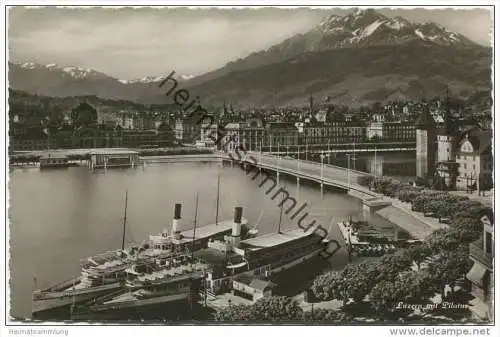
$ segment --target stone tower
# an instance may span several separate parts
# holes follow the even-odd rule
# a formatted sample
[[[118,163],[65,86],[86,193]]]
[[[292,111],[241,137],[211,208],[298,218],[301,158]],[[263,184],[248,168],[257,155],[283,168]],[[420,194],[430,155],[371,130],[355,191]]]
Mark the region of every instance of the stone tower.
[[[446,103],[444,119],[444,123],[443,127],[439,131],[437,136],[438,144],[438,154],[437,163],[444,163],[451,162],[455,161],[455,151],[454,147],[456,132],[454,121],[452,120],[448,95],[448,89],[447,92]]]
[[[433,173],[435,164],[436,143],[435,122],[429,111],[428,105],[424,108],[420,117],[416,124],[416,173],[417,177],[426,178],[434,174]]]

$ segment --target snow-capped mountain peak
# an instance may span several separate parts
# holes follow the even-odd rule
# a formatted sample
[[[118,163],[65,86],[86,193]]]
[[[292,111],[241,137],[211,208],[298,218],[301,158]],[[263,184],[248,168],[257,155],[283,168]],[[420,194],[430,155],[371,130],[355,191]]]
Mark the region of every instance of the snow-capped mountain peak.
[[[143,78],[139,79],[127,80],[119,80],[121,83],[126,84],[133,84],[140,83],[145,84],[156,83],[160,82],[166,78],[168,77],[166,75],[162,75],[160,76],[147,76]],[[177,80],[184,81],[186,81],[194,77],[194,75],[177,75],[173,77]]]
[[[87,78],[92,79],[105,78],[109,78],[109,76],[97,71],[90,68],[85,68],[74,66],[68,66],[64,67],[54,63],[46,64],[46,65],[33,62],[20,63],[22,64],[12,63],[20,68],[25,71],[47,71],[54,74],[58,73],[64,77],[69,77],[75,79],[83,79]]]
[[[33,69],[37,67],[37,64],[32,62],[28,62],[20,64],[20,67],[24,69]]]
[[[395,17],[387,17],[373,9],[361,9],[357,8],[345,16],[332,15],[323,20],[312,32],[317,34],[319,32],[323,37],[328,39],[329,44],[334,43],[336,47],[346,47],[356,44],[368,45],[373,44],[395,44],[404,43],[414,40],[421,40],[438,44],[446,45],[463,44],[473,44],[473,42],[460,34],[452,32],[445,28],[433,22],[419,23],[413,23],[399,16]]]
[[[89,68],[83,69],[85,68],[77,67],[65,67],[61,70],[68,74],[72,77],[76,79],[80,79],[85,78],[97,72]]]

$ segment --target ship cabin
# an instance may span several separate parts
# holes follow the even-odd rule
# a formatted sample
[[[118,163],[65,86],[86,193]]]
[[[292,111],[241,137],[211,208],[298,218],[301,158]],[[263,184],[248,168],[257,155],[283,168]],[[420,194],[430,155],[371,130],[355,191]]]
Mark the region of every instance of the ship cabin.
[[[85,283],[89,283],[93,286],[117,282],[125,277],[125,270],[129,264],[127,260],[121,257],[121,251],[113,251],[93,256],[81,261],[83,281]]]
[[[232,281],[233,275],[248,271],[249,267],[247,261],[244,260],[243,256],[233,251],[223,251],[212,247],[199,250],[194,253],[195,258],[201,259],[210,265],[211,269],[206,276],[206,282],[207,288],[211,294],[219,294],[230,291],[232,288]]]
[[[217,224],[212,224],[204,226],[198,227],[195,229],[186,230],[181,232],[172,239],[172,244],[179,249],[199,250],[200,249],[208,248],[210,244],[218,244],[215,242],[224,242],[225,238],[231,234],[234,223],[230,220],[222,221]],[[247,219],[242,219],[241,225],[247,225]]]
[[[153,270],[150,266],[142,266],[134,265],[127,269],[127,281],[126,286],[130,289],[142,289],[154,292],[174,292],[189,287],[192,281],[201,279],[205,274],[211,270],[211,266],[203,261],[197,260],[192,260],[190,256],[186,255],[177,255],[160,260]]]

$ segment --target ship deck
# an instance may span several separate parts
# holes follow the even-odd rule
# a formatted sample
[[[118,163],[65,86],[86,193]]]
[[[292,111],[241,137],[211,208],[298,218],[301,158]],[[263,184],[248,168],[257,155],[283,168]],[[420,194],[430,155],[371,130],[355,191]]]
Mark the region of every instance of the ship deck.
[[[241,248],[250,250],[255,251],[265,248],[272,247],[288,243],[301,238],[306,237],[314,233],[315,228],[305,231],[301,229],[297,229],[284,232],[280,233],[272,233],[261,235],[257,237],[241,241],[240,246]]]
[[[172,242],[176,244],[181,244],[190,243],[194,240],[200,240],[209,238],[215,236],[220,235],[231,230],[234,222],[231,220],[220,221],[218,224],[211,224],[203,226],[196,227],[196,231],[194,234],[194,229],[186,230],[181,232],[181,239],[172,239]],[[242,225],[247,225],[247,219],[242,219]]]
[[[157,271],[139,276],[137,277],[136,282],[144,282],[149,281],[153,283],[163,283],[172,281],[176,281],[179,277],[185,275],[189,275],[197,272],[202,271],[209,269],[209,265],[204,263],[198,262],[192,265],[190,264],[173,268],[167,268]]]

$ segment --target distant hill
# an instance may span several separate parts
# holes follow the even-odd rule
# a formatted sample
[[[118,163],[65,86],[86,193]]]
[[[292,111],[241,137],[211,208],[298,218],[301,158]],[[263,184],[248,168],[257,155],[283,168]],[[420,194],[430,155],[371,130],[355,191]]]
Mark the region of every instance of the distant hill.
[[[125,100],[140,101],[146,103],[151,102],[150,97],[154,98],[164,92],[156,85],[170,74],[166,74],[159,76],[149,76],[141,79],[133,80],[120,80],[92,69],[86,69],[79,67],[64,67],[54,64],[50,64],[44,65],[30,62],[19,64],[9,62],[9,84],[10,88],[27,92],[33,94],[57,97],[78,96],[95,96],[117,100]],[[177,80],[182,83],[186,81],[191,76],[178,75]]]
[[[405,44],[374,46],[359,48],[345,48],[319,52],[305,53],[281,62],[247,70],[236,71],[188,89],[203,98],[203,103],[208,104],[224,100],[237,102],[242,105],[304,105],[311,93],[320,98],[327,98],[334,103],[355,106],[376,101],[407,100],[419,100],[426,97],[443,96],[447,85],[455,96],[466,98],[478,91],[491,91],[491,49],[477,46],[447,46],[421,41],[413,41]]]

